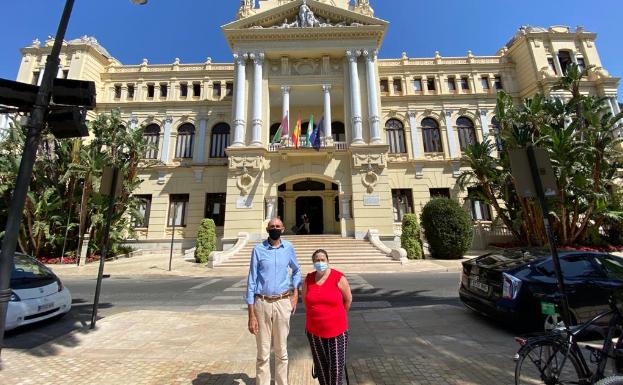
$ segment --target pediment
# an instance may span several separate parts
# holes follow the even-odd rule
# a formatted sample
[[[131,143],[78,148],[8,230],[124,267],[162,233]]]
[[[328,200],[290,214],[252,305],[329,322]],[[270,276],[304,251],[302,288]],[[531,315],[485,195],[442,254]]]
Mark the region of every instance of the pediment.
[[[241,30],[286,29],[341,28],[374,26],[386,28],[389,23],[376,17],[363,15],[362,14],[313,0],[298,0],[233,22],[223,26],[223,31]]]

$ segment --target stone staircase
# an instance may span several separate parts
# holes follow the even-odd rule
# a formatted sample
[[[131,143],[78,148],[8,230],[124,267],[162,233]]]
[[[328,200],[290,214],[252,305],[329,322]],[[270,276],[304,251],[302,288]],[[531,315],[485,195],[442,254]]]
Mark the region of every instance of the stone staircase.
[[[304,271],[309,271],[313,269],[311,258],[312,253],[316,250],[321,248],[328,252],[331,265],[338,267],[340,266],[367,265],[401,265],[400,261],[394,260],[374,247],[368,240],[360,240],[352,238],[343,238],[339,235],[287,235],[282,238],[291,242],[296,250],[297,258]],[[250,242],[232,257],[214,268],[242,267],[248,267],[252,250],[256,243]]]

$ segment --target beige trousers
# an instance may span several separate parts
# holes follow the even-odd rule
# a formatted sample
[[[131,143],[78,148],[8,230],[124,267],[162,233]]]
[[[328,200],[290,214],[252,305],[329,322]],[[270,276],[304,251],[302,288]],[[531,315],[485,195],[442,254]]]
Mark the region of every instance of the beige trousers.
[[[290,319],[292,306],[289,298],[282,299],[274,302],[268,302],[256,297],[255,307],[255,311],[259,326],[259,331],[256,337],[257,349],[256,374],[256,385],[270,385],[271,376],[270,369],[270,363],[271,341],[274,352],[275,360],[275,385],[288,385],[288,365],[287,338],[289,333]]]

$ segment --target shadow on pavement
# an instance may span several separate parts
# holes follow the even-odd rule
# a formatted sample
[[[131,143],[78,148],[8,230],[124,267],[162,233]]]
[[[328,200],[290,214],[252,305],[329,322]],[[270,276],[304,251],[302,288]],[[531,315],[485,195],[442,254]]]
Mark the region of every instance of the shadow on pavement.
[[[236,384],[253,385],[255,384],[255,380],[251,378],[245,373],[237,373],[233,374],[225,373],[213,373],[205,372],[199,374],[196,378],[192,380],[192,385],[210,385],[218,383],[219,384]]]
[[[4,340],[4,348],[20,350],[23,350],[30,354],[37,356],[47,356],[56,355],[59,350],[56,344],[62,344],[63,347],[76,347],[80,342],[76,335],[70,334],[75,331],[82,334],[86,334],[92,331],[89,329],[92,310],[92,303],[86,303],[82,300],[73,300],[71,311],[62,316],[58,316],[50,319],[33,324],[23,326],[5,333]],[[105,309],[114,307],[111,303],[100,303],[98,309]],[[102,318],[98,316],[98,321]]]

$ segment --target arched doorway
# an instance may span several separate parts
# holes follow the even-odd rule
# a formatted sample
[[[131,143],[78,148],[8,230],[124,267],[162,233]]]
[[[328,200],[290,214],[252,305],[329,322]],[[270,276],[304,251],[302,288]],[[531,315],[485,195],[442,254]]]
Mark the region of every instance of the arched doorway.
[[[296,199],[296,216],[297,220],[296,222],[297,228],[300,228],[303,223],[303,214],[307,215],[310,223],[310,234],[324,234],[323,198],[319,196],[303,196]]]

